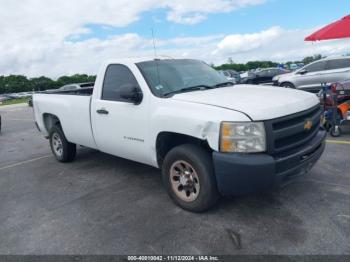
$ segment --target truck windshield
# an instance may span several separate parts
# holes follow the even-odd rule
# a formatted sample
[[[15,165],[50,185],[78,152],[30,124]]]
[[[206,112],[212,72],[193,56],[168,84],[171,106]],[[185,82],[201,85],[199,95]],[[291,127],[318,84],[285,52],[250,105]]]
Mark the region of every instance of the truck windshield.
[[[202,90],[220,87],[222,86],[233,85],[233,83],[228,82],[227,78],[208,65],[201,61],[186,59],[171,59],[167,60],[157,60],[142,62],[137,64],[146,81],[154,94],[159,97],[166,97],[173,94],[199,90]]]

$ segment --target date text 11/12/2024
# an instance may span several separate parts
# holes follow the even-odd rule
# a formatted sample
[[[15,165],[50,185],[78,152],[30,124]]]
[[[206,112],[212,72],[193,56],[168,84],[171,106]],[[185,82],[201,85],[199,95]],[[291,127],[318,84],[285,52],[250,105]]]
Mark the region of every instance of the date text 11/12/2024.
[[[128,261],[219,261],[219,257],[215,256],[208,256],[204,255],[196,256],[165,256],[159,255],[161,256],[128,256]]]

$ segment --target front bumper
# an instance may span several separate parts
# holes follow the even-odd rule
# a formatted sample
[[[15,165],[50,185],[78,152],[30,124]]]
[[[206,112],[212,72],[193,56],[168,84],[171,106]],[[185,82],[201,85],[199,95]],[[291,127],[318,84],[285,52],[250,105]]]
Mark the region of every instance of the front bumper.
[[[213,153],[213,159],[218,189],[222,195],[235,195],[251,193],[268,190],[274,187],[284,185],[301,175],[308,173],[320,157],[325,149],[325,143],[326,131],[320,130],[316,136],[307,144],[297,150],[290,153],[274,157],[266,154],[240,154],[232,153],[232,154],[216,152]]]

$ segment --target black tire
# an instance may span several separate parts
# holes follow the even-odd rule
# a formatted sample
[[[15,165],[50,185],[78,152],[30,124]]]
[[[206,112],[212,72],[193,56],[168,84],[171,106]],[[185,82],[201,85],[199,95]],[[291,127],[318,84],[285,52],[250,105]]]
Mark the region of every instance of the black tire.
[[[339,137],[341,135],[341,131],[340,127],[335,125],[336,126],[332,126],[330,130],[330,135],[333,137]]]
[[[285,83],[281,83],[280,85],[281,87],[295,89],[295,87],[292,83],[286,82]]]
[[[76,156],[76,144],[75,144],[68,142],[63,132],[61,127],[58,125],[54,125],[51,129],[49,133],[49,139],[50,145],[52,152],[57,160],[60,162],[70,162],[74,160]],[[59,154],[55,148],[54,142],[58,140],[55,139],[59,139],[61,142],[61,146],[62,152],[61,150]]]
[[[162,176],[164,185],[168,193],[174,202],[183,209],[194,212],[202,212],[207,210],[215,204],[219,198],[214,171],[211,154],[198,146],[187,144],[173,148],[165,157],[162,167]],[[193,201],[185,201],[179,197],[173,188],[173,182],[171,182],[172,177],[171,172],[173,166],[180,161],[184,161],[189,164],[190,164],[193,169],[192,171],[196,174],[198,178],[199,190],[196,192],[197,196]],[[179,187],[181,179],[178,179]],[[179,188],[178,195],[180,190]]]

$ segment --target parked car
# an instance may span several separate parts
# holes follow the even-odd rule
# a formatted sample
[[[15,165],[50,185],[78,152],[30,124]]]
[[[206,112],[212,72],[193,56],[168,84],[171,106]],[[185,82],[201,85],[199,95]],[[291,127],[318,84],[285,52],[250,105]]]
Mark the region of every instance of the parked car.
[[[350,78],[350,57],[339,57],[337,58],[328,58],[317,61],[309,64],[294,72],[274,77],[273,81],[275,86],[280,86],[290,88],[295,88],[305,90],[305,91],[316,92],[320,91],[324,82],[329,84],[342,81],[349,80]]]
[[[10,99],[17,99],[22,97],[18,94],[16,93],[12,93],[7,95]]]
[[[218,72],[223,75],[227,78],[227,80],[231,81],[235,84],[237,84],[241,82],[241,78],[240,74],[236,71],[231,69],[227,70],[219,70]]]
[[[18,93],[18,95],[20,98],[29,97],[32,95],[32,92],[20,92],[22,93]]]
[[[241,83],[250,84],[254,84],[273,83],[272,79],[277,75],[285,74],[289,72],[288,70],[280,68],[265,68],[267,69],[262,69],[248,72],[244,78],[242,78]]]
[[[242,82],[242,79],[244,79],[248,77],[249,73],[249,71],[242,71],[241,73],[240,71],[240,76]]]
[[[224,76],[227,80],[232,82],[233,84],[237,84],[236,80],[233,78],[231,76],[227,71],[222,70],[218,70],[218,73]]]
[[[8,100],[9,100],[13,99],[11,98],[7,95],[3,94],[1,95],[0,96],[0,102],[4,102]]]
[[[54,156],[61,162],[70,162],[76,157],[76,145],[97,149],[107,153],[162,169],[162,176],[165,187],[175,203],[184,209],[197,212],[206,210],[216,202],[220,195],[236,195],[271,189],[277,185],[282,185],[309,171],[324,151],[326,131],[320,129],[321,109],[317,96],[306,92],[265,86],[241,85],[234,85],[207,64],[198,60],[182,59],[139,59],[112,60],[102,65],[94,89],[86,89],[75,92],[40,93],[33,96],[35,120],[40,131],[48,138]]]
[[[3,102],[7,100],[8,99],[4,96],[0,95],[0,102]]]

